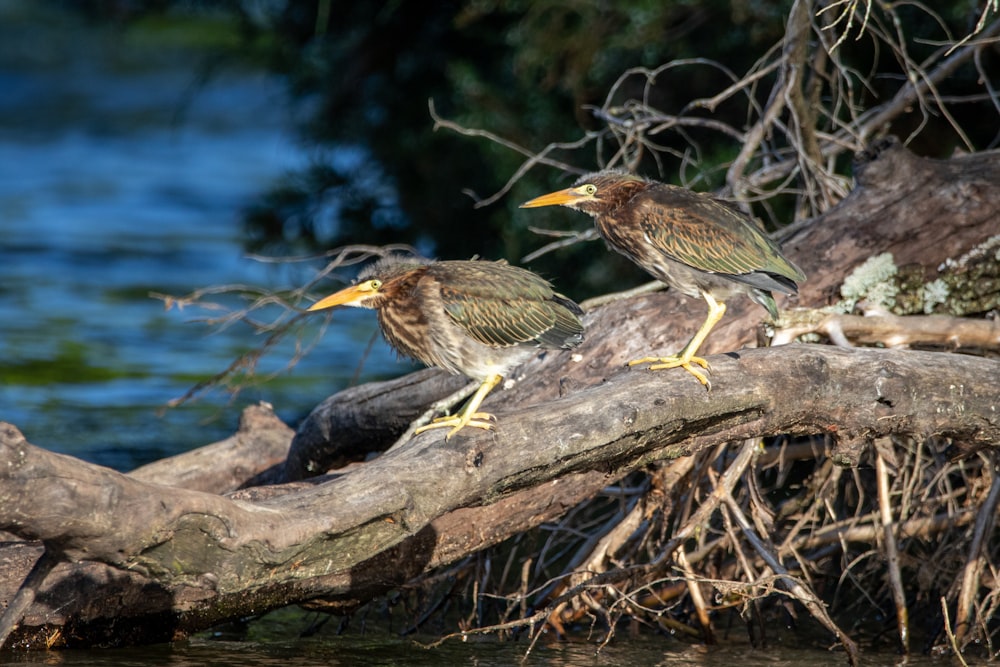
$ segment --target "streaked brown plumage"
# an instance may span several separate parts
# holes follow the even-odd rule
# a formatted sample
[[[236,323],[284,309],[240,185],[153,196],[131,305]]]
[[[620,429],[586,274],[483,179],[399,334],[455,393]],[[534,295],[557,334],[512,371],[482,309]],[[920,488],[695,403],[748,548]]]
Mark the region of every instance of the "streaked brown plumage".
[[[651,369],[683,367],[710,389],[708,378],[693,365],[708,369],[707,361],[694,355],[711,330],[725,314],[724,299],[735,294],[744,294],[767,309],[774,319],[779,315],[771,291],[793,294],[805,276],[750,219],[728,204],[705,194],[643,178],[618,170],[607,170],[582,176],[572,187],[535,198],[520,206],[527,208],[561,204],[594,216],[597,231],[613,249],[623,254],[655,277],[689,296],[702,296],[709,305],[709,316],[680,353],[666,357],[648,357],[632,361],[630,365],[652,362]]]
[[[458,414],[440,418],[416,431],[450,426],[449,438],[465,426],[493,429],[494,416],[476,411],[487,395],[512,369],[535,355],[539,347],[565,349],[574,347],[583,341],[582,311],[576,303],[554,291],[549,283],[532,272],[498,261],[432,261],[395,255],[376,262],[361,273],[357,283],[315,303],[310,311],[342,305],[375,309],[382,332],[389,343],[401,354],[481,382],[481,386]]]

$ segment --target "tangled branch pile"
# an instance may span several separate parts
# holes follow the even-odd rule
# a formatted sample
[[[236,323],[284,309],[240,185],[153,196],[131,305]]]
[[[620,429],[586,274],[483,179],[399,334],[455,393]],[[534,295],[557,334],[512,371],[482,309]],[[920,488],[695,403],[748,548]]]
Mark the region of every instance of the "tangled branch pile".
[[[774,640],[823,643],[831,631],[853,652],[853,641],[862,640],[868,649],[909,647],[911,635],[921,643],[912,649],[928,651],[954,640],[961,651],[977,640],[993,647],[998,628],[991,621],[998,606],[995,524],[1000,481],[992,454],[959,461],[949,459],[948,444],[939,440],[884,441],[860,467],[848,469],[833,462],[821,438],[723,446],[701,455],[658,463],[604,490],[597,498],[574,509],[560,521],[424,579],[423,604],[455,603],[465,616],[463,633],[476,628],[507,634],[527,629],[536,642],[547,630],[561,637],[596,629],[608,641],[624,620],[636,627],[714,644],[717,636],[744,626],[757,647]],[[820,625],[801,617],[793,600],[806,606]],[[942,603],[954,614],[948,627],[941,624]],[[896,621],[896,642],[886,639],[886,633]],[[419,619],[430,616],[418,601]]]

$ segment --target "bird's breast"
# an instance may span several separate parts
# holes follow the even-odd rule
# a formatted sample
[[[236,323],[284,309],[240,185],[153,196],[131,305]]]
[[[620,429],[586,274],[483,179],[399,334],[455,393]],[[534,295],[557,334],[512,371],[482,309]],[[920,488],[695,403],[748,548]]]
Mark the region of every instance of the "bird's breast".
[[[396,351],[405,356],[418,360],[428,365],[433,365],[429,343],[433,334],[430,329],[428,320],[419,308],[401,308],[390,304],[379,309],[377,314],[380,328],[386,340]]]

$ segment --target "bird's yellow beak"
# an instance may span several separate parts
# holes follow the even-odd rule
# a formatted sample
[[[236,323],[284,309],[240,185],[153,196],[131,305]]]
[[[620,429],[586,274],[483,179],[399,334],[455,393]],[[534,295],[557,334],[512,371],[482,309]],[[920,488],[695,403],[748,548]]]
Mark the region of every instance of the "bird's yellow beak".
[[[378,281],[370,280],[346,288],[324,298],[315,303],[306,310],[311,311],[315,311],[340,306],[360,306],[364,300],[373,295],[377,292],[380,285]]]
[[[521,204],[519,208],[530,208],[557,205],[570,205],[578,201],[583,197],[587,196],[589,193],[582,191],[582,188],[569,188],[543,195]]]

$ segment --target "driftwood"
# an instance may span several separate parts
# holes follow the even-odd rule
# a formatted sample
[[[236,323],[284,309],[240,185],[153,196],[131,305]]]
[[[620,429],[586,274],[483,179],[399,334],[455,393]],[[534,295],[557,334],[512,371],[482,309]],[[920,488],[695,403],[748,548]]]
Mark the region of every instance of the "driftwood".
[[[497,432],[466,432],[446,443],[439,432],[427,432],[366,463],[307,480],[327,466],[390,448],[410,417],[463,384],[435,370],[351,390],[317,408],[295,437],[262,406],[251,410],[234,440],[213,447],[237,456],[218,466],[201,451],[124,475],[29,445],[13,425],[0,425],[0,529],[9,533],[0,544],[0,604],[13,609],[1,622],[15,625],[8,646],[115,645],[168,639],[283,605],[306,602],[345,612],[429,570],[561,515],[608,484],[654,460],[685,456],[722,443],[776,434],[826,434],[834,444],[837,461],[850,466],[875,439],[900,434],[951,438],[960,454],[1000,444],[1000,361],[947,353],[794,345],[768,349],[741,349],[756,341],[761,313],[737,300],[704,346],[713,367],[713,390],[707,393],[685,374],[623,368],[629,358],[680,347],[704,316],[702,303],[666,292],[615,301],[587,313],[588,339],[580,349],[531,361],[514,387],[491,395],[488,407],[500,419]],[[897,264],[920,266],[927,280],[997,232],[995,211],[1000,210],[1000,157],[994,152],[939,161],[919,159],[890,142],[859,168],[857,188],[838,207],[798,228],[785,242],[786,252],[810,275],[795,304],[814,308],[838,302],[844,276],[872,255],[891,251]],[[14,595],[43,552],[47,554],[18,598]]]

